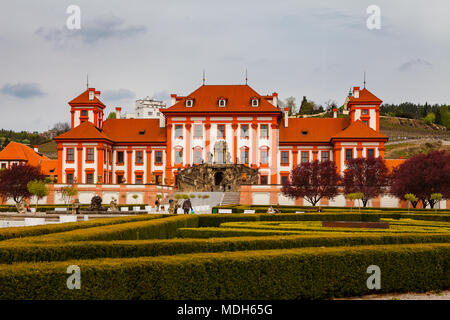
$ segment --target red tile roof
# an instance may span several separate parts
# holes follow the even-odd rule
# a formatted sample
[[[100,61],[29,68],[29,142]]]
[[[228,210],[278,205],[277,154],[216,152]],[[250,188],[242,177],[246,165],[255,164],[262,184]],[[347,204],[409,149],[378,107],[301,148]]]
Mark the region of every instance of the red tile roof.
[[[349,124],[349,120],[346,118],[288,118],[288,128],[284,127],[284,120],[282,121],[279,132],[279,137],[280,143],[287,142],[329,142],[332,137],[342,131]],[[306,134],[302,134],[302,130],[308,133]]]
[[[23,161],[32,166],[40,166],[42,172],[46,175],[56,175],[57,160],[51,160],[44,156],[36,152],[31,148],[23,144],[11,141],[0,153],[0,161]],[[50,171],[53,170],[53,172]]]
[[[366,139],[370,138],[379,139],[388,139],[388,137],[374,130],[368,126],[364,124],[361,120],[357,120],[344,129],[340,132],[333,135],[332,139],[349,139],[353,138]]]
[[[166,142],[166,128],[160,128],[159,123],[159,119],[107,119],[103,125],[103,130],[114,142]]]
[[[107,140],[112,143],[129,142],[166,142],[166,128],[159,128],[159,119],[107,119],[103,124],[102,130],[94,126],[91,122],[85,121],[78,126],[59,136],[54,138],[55,141],[66,140]]]
[[[249,112],[275,112],[280,113],[282,111],[267,101],[267,96],[262,96],[260,95],[248,85],[203,85],[196,90],[185,97],[177,97],[178,102],[166,109],[160,110],[164,113],[177,112],[230,112],[234,113]],[[222,97],[227,100],[226,107],[218,107],[218,99]],[[251,99],[256,96],[259,100],[259,107],[251,107]],[[194,99],[193,107],[186,107],[185,103],[188,98]]]
[[[78,140],[82,139],[97,140],[103,140],[103,139],[111,141],[113,140],[104,132],[98,128],[94,126],[91,122],[85,121],[78,126],[54,138],[55,141],[62,140]]]
[[[361,89],[363,90],[359,90],[359,98],[355,98],[353,94],[350,98],[349,96],[349,101],[352,103],[362,103],[360,102],[380,104],[382,103],[382,101],[368,90],[365,88]]]
[[[95,91],[95,89],[93,88],[89,88],[78,96],[69,102],[69,105],[87,105],[85,106],[94,105],[99,105],[103,108],[107,107],[96,97],[95,98],[95,93],[100,93],[99,91]],[[94,96],[93,100],[89,100],[89,91],[90,91],[94,92]]]

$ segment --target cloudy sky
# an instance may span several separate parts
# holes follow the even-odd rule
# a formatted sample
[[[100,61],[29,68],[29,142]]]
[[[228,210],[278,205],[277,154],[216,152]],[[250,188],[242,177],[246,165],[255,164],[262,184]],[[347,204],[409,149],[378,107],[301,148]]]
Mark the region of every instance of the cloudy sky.
[[[250,85],[261,94],[278,92],[281,100],[293,95],[299,102],[303,96],[322,104],[332,98],[342,104],[350,87],[362,85],[364,70],[367,74],[367,88],[387,103],[413,102],[450,103],[450,2],[443,0],[416,1],[408,0],[342,0],[338,1],[268,0],[174,0],[82,1],[48,0],[32,1],[3,1],[0,5],[0,128],[17,130],[42,131],[51,128],[55,123],[70,120],[69,101],[86,89],[86,74],[89,74],[89,84],[102,92],[101,99],[107,106],[106,115],[117,106],[122,106],[125,111],[133,112],[134,100],[148,96],[166,100],[171,92],[185,96],[202,84],[202,69],[206,70],[206,84],[243,84],[247,68]],[[65,24],[70,15],[66,12],[69,5],[77,5],[81,10],[81,30],[69,30]],[[377,5],[381,11],[381,28],[369,30],[366,23],[370,16],[366,11],[369,5]]]

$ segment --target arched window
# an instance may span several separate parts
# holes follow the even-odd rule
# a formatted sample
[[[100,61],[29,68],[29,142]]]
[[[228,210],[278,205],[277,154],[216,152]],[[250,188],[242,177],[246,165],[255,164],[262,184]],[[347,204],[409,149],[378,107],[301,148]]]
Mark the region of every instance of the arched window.
[[[249,162],[249,148],[244,146],[240,148],[241,161],[239,162],[242,164],[248,164]]]

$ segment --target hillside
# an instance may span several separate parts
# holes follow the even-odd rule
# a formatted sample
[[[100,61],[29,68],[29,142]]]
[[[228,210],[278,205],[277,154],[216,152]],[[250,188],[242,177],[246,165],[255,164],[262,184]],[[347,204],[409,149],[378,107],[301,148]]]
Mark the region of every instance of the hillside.
[[[428,125],[424,121],[420,120],[396,117],[380,116],[380,131],[389,137],[390,142],[398,140],[409,139],[420,139],[425,138],[450,140],[450,130],[448,130],[443,126],[434,124]]]

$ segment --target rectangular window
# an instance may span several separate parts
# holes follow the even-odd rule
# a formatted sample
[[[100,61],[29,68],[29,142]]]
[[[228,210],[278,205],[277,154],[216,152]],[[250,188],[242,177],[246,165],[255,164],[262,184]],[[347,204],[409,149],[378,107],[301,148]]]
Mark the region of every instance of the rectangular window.
[[[366,125],[368,126],[368,121],[366,120],[361,121]]]
[[[143,176],[141,175],[136,175],[136,184],[143,184]]]
[[[123,175],[117,175],[117,184],[119,184],[123,183]]]
[[[248,138],[248,125],[241,125],[241,138]]]
[[[225,125],[218,125],[218,138],[225,138]]]
[[[261,164],[267,164],[268,162],[268,151],[266,150],[261,150]]]
[[[329,152],[327,151],[322,151],[322,155],[321,153],[322,157],[320,158],[322,158],[322,162],[330,161],[329,160]]]
[[[290,164],[289,163],[289,152],[287,151],[282,151],[281,154],[281,164],[286,165]]]
[[[87,116],[87,110],[82,110],[81,112],[81,116]]]
[[[375,149],[367,149],[367,158],[374,158],[375,156]]]
[[[124,152],[122,151],[118,151],[117,154],[117,163],[119,163],[123,164],[124,162]]]
[[[155,154],[155,164],[162,164],[162,151],[156,151]]]
[[[362,109],[362,115],[368,115],[369,111],[368,113],[368,109]]]
[[[202,125],[195,125],[194,130],[194,137],[199,138],[203,137],[202,136]]]
[[[4,169],[6,168],[6,163],[2,163],[1,168]]]
[[[68,173],[66,177],[66,183],[68,184],[72,184],[73,182],[73,173]]]
[[[303,151],[301,154],[301,161],[302,163],[306,163],[309,162],[309,152],[307,151]]]
[[[201,155],[202,157],[201,150],[195,150],[194,153],[194,163],[196,164],[200,164],[202,160]]]
[[[67,161],[74,161],[74,149],[72,148],[68,148],[67,151]]]
[[[263,185],[267,185],[268,181],[268,176],[266,175],[261,175],[261,183],[259,184]]]
[[[136,151],[136,163],[138,164],[142,164],[143,162],[143,152],[141,151]]]
[[[181,164],[182,162],[182,150],[175,150],[175,163],[177,164]]]
[[[241,150],[241,163],[248,164],[249,162],[248,149],[245,149]]]
[[[289,177],[287,175],[283,175],[282,177],[281,175],[281,184],[283,184],[288,183]]]
[[[160,185],[161,183],[161,179],[162,181],[161,175],[156,174],[155,177],[155,183],[156,185]]]
[[[263,124],[262,126],[261,124],[261,130],[260,137],[263,138],[268,138],[268,126],[267,124]]]
[[[345,149],[345,160],[351,160],[353,157],[353,149]]]
[[[86,183],[89,184],[93,184],[93,173],[87,173],[86,176]]]
[[[182,125],[177,125],[176,124],[175,129],[176,138],[182,138]]]
[[[88,161],[94,161],[94,149],[92,148],[87,148],[89,149],[85,149],[87,150],[87,154],[86,159]]]

